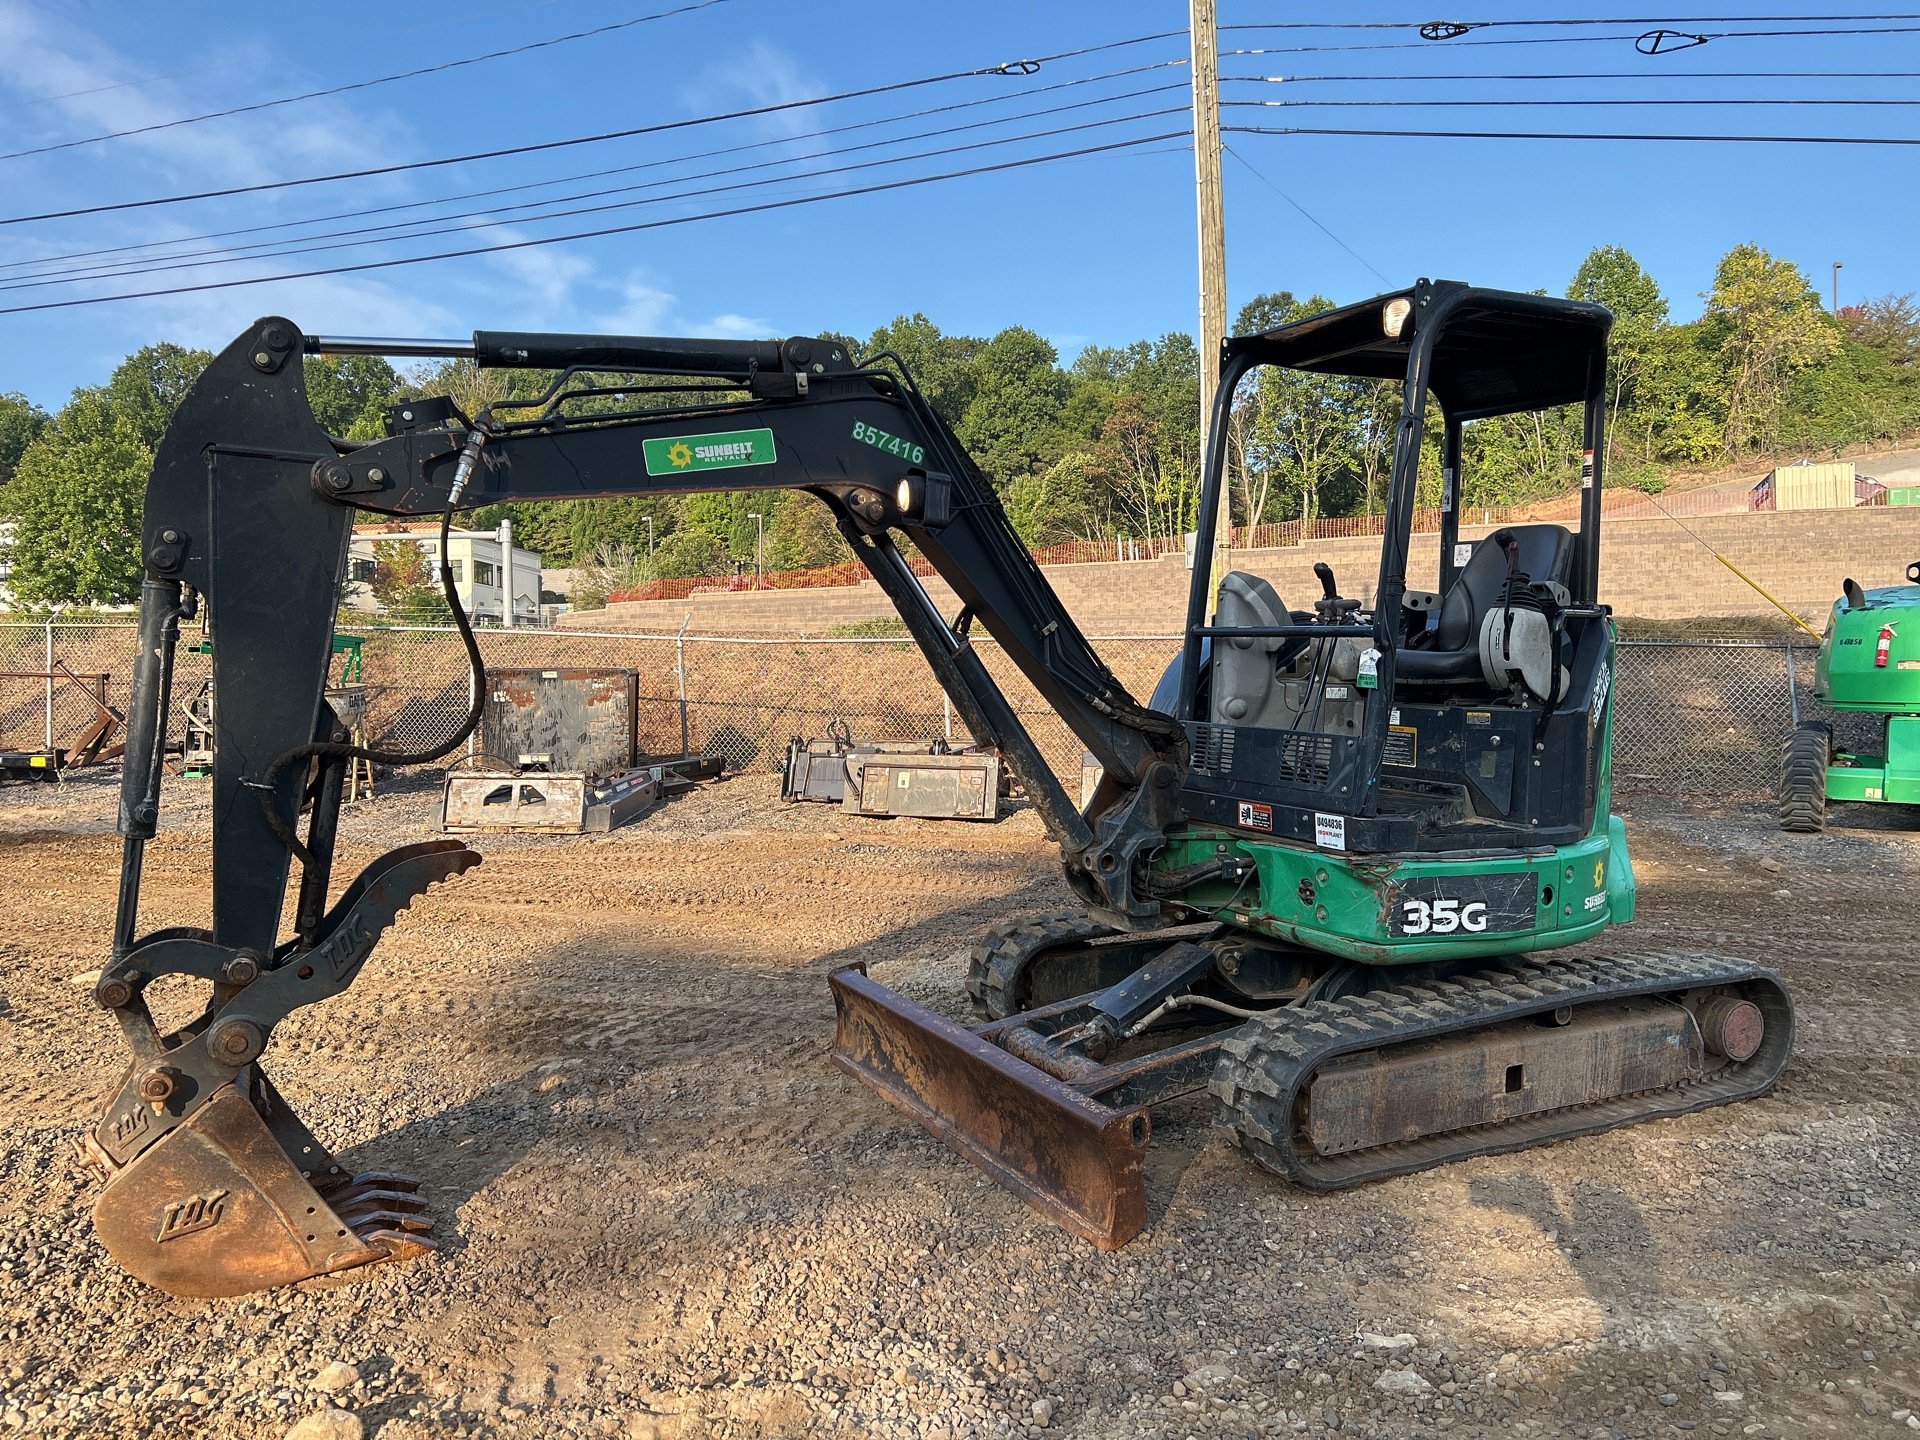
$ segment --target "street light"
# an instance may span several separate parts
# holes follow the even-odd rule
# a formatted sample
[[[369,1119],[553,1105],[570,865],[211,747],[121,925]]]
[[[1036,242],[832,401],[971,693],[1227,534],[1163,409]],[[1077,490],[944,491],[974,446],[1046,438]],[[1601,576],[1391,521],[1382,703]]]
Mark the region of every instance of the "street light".
[[[648,553],[650,561],[654,553],[654,519],[650,516],[642,516],[648,530]]]
[[[1833,313],[1837,316],[1838,308],[1838,273],[1843,267],[1843,262],[1835,261],[1832,265],[1832,287]]]
[[[755,574],[755,591],[762,588],[761,579],[762,571],[761,558],[764,536],[764,526],[761,512],[749,512],[749,517],[756,521],[756,541],[754,554]]]

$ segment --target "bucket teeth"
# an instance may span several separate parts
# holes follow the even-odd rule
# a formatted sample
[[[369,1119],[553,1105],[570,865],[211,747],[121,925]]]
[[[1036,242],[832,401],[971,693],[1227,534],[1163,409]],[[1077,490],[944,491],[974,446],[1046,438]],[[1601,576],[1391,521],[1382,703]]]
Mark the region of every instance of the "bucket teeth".
[[[365,1239],[370,1235],[388,1231],[400,1231],[413,1235],[429,1234],[433,1228],[431,1222],[414,1214],[376,1208],[340,1214],[340,1218],[358,1235]]]
[[[331,1194],[333,1187],[373,1186],[393,1191],[417,1191],[422,1183],[413,1177],[398,1173],[372,1171],[359,1174],[347,1179],[339,1179],[315,1186],[324,1194]]]
[[[436,1252],[437,1248],[435,1242],[421,1234],[404,1230],[383,1229],[361,1234],[359,1238],[370,1248],[385,1252],[386,1259],[405,1260]]]
[[[377,1177],[359,1177],[345,1185],[320,1192],[322,1197],[335,1212],[346,1218],[353,1212],[369,1208],[382,1208],[411,1213],[426,1209],[426,1204],[413,1189],[373,1183]]]

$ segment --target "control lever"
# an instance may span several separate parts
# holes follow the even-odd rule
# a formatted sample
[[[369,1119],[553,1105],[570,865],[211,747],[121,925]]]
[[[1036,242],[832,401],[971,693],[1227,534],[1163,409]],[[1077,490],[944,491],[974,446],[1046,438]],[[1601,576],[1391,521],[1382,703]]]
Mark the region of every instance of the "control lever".
[[[1324,562],[1316,562],[1313,568],[1314,574],[1322,583],[1324,594],[1313,603],[1324,624],[1340,623],[1360,609],[1360,602],[1339,595],[1335,576],[1331,566]]]

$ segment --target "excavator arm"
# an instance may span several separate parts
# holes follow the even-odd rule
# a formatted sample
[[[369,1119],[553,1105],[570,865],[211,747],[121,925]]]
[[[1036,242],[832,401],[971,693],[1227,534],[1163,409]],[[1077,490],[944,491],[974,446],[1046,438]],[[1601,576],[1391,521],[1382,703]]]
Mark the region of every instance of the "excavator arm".
[[[292,1011],[350,986],[385,927],[428,886],[480,863],[461,843],[427,842],[381,856],[328,908],[334,837],[349,745],[323,694],[354,511],[443,518],[485,503],[716,491],[803,489],[819,499],[900,614],[976,741],[1001,751],[1060,847],[1069,883],[1102,921],[1127,930],[1153,927],[1161,909],[1141,882],[1178,810],[1188,751],[1182,726],[1134,700],[1093,650],[1011,527],[988,483],[894,357],[859,363],[832,339],[747,342],[478,332],[471,342],[340,341],[307,337],[286,319],[264,318],[223,350],[183,400],[159,448],[142,522],[144,581],[120,820],[125,852],[112,955],[94,994],[125,1031],[136,1061],[82,1152],[108,1178],[95,1218],[106,1245],[135,1274],[177,1294],[234,1294],[412,1252],[430,1244],[410,1183],[393,1176],[347,1176],[284,1104],[258,1067],[276,1024]],[[156,832],[172,660],[179,624],[204,603],[213,643],[215,720],[211,928],[138,929],[143,846]],[[554,376],[537,397],[497,401],[472,417],[441,396],[395,406],[385,440],[359,445],[328,437],[307,404],[302,358],[319,352],[448,356]],[[1100,762],[1107,778],[1084,816],[1053,773],[969,640],[976,619]],[[156,1026],[143,992],[162,975],[190,975],[212,985],[204,1014],[169,1034]],[[951,622],[937,610],[899,548],[901,535],[930,562],[964,606]],[[280,934],[286,884],[296,861],[301,876],[292,937]]]

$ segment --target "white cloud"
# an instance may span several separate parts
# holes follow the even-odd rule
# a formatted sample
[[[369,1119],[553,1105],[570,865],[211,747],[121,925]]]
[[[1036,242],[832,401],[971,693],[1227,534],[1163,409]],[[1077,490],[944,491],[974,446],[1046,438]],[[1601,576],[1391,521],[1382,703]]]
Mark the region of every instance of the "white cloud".
[[[486,256],[487,265],[507,273],[527,295],[538,301],[541,308],[557,313],[572,310],[576,288],[592,280],[596,267],[586,255],[554,247],[534,247],[504,251]],[[490,228],[481,232],[477,243],[509,245],[529,237],[508,227]]]
[[[714,317],[695,327],[699,333],[723,338],[754,339],[771,338],[774,334],[771,323],[764,319],[726,313]]]
[[[634,335],[659,335],[669,332],[677,307],[675,295],[635,277],[621,286],[622,298],[618,308],[595,317],[593,323],[596,329],[615,334]]]
[[[792,56],[763,40],[756,40],[744,50],[704,67],[681,92],[682,98],[695,113],[788,104],[824,94],[827,88]],[[770,138],[788,138],[783,148],[793,158],[810,158],[830,153],[832,147],[822,138],[798,138],[825,127],[824,108],[808,106],[754,118],[753,125]]]
[[[14,111],[9,137],[20,149],[161,124],[220,107],[217,98],[241,93],[228,86],[180,85],[165,81],[128,85],[146,76],[140,56],[129,57],[86,29],[7,0],[0,0],[0,83],[29,96],[60,97]],[[211,120],[56,153],[47,160],[60,174],[76,179],[82,162],[96,181],[101,170],[119,167],[128,150],[136,150],[167,172],[212,185],[276,178],[295,166],[362,163],[388,153],[396,127],[392,118],[325,102],[304,102],[301,106],[233,122]],[[283,61],[241,41],[213,57],[246,74],[275,76],[279,87],[297,91],[307,81]]]

